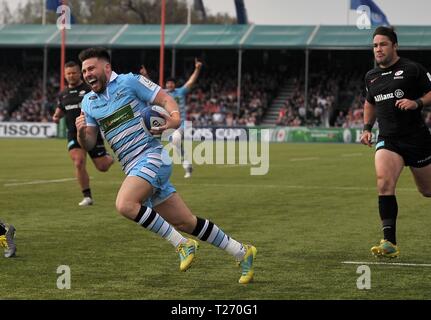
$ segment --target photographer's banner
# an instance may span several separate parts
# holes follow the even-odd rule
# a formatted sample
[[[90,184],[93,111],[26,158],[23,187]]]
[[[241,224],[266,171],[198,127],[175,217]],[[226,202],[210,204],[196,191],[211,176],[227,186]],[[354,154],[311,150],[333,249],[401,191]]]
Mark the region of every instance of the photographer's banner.
[[[57,124],[53,123],[22,122],[0,122],[0,139],[5,137],[10,138],[50,138],[57,137]]]

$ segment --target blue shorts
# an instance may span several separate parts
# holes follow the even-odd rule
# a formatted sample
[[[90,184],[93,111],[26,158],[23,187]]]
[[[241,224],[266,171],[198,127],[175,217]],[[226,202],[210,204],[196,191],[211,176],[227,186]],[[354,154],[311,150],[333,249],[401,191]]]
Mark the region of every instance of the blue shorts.
[[[169,198],[176,190],[169,180],[172,170],[172,164],[168,161],[162,161],[162,152],[167,154],[166,150],[162,149],[150,149],[144,153],[143,158],[129,171],[128,176],[136,176],[144,179],[152,185],[153,189],[153,195],[147,199],[144,205],[153,208]],[[165,159],[166,154],[163,154],[163,159]]]

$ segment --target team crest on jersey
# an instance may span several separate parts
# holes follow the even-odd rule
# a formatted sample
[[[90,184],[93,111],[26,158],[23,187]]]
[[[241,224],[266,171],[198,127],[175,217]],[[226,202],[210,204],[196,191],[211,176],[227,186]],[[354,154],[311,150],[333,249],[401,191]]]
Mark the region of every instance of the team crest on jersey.
[[[98,98],[96,95],[93,95],[89,97],[89,100],[94,100]]]
[[[142,76],[139,76],[139,82],[149,89],[149,90],[154,91],[157,86],[155,83],[148,79]]]
[[[404,92],[400,89],[396,89],[394,93],[396,98],[400,99],[401,98],[404,96]]]
[[[117,92],[115,97],[114,102],[120,99],[125,96],[124,90],[121,90]]]

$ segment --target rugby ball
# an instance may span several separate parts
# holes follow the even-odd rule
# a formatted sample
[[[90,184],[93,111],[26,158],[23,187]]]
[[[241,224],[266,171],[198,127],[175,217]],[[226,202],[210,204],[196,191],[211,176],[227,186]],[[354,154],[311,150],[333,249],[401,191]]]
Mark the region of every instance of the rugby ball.
[[[153,127],[158,127],[162,126],[166,124],[166,121],[162,114],[168,115],[169,117],[169,113],[162,107],[157,105],[153,105],[145,109],[143,113],[143,120],[145,128],[148,132]],[[160,134],[151,134],[156,137],[160,137],[161,135],[161,131]]]

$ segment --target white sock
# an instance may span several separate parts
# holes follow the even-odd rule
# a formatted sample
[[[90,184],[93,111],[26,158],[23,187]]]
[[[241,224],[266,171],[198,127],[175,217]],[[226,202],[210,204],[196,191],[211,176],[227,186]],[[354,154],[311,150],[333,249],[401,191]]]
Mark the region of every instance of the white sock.
[[[187,170],[188,169],[191,167],[191,164],[186,158],[183,162],[183,168]]]
[[[232,255],[239,261],[241,261],[244,257],[246,253],[246,250],[244,246],[243,245],[232,238],[230,238],[226,247],[225,250]]]
[[[166,238],[169,242],[170,243],[175,247],[182,243],[186,243],[187,241],[188,240],[184,237],[177,231],[176,231],[173,227],[171,232]]]

